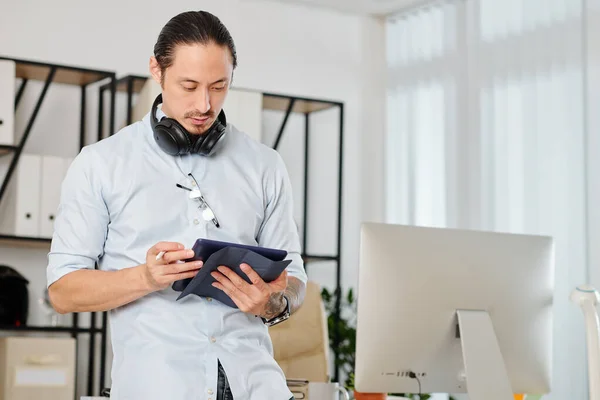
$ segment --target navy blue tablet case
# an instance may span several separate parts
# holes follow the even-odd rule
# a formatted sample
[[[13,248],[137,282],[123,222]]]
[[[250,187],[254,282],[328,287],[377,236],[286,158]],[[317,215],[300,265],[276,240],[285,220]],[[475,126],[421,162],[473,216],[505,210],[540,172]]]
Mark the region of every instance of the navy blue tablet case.
[[[288,255],[286,251],[282,250],[217,241],[206,239],[198,239],[193,247],[195,255],[191,260],[203,260],[204,264],[195,277],[174,282],[173,289],[182,292],[177,299],[178,300],[190,294],[194,294],[203,297],[210,297],[236,309],[237,305],[222,291],[211,285],[216,281],[210,273],[222,265],[228,267],[249,283],[251,283],[248,277],[240,268],[241,263],[245,263],[251,266],[265,282],[271,282],[279,276],[292,261],[283,259]]]

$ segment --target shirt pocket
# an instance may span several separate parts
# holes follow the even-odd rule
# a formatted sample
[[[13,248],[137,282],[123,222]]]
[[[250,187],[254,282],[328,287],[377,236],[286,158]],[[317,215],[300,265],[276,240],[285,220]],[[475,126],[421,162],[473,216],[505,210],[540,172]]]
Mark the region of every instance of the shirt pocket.
[[[264,218],[264,209],[262,205],[262,200],[256,196],[256,194],[242,189],[230,190],[216,198],[212,199],[207,197],[206,199],[220,224],[220,229],[213,225],[209,225],[209,230],[214,232],[223,239],[234,242],[241,242],[247,244],[256,244],[256,237]]]

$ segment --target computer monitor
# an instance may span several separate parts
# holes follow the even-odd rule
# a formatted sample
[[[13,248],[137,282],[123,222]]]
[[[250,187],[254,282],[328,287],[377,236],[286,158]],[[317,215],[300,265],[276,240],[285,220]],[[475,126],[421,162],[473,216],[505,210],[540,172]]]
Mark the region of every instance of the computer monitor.
[[[357,294],[357,322],[355,387],[358,392],[416,393],[469,393],[470,400],[512,400],[514,393],[549,394],[552,374],[552,312],[554,277],[554,246],[551,237],[373,223],[362,223],[360,241],[359,280]]]

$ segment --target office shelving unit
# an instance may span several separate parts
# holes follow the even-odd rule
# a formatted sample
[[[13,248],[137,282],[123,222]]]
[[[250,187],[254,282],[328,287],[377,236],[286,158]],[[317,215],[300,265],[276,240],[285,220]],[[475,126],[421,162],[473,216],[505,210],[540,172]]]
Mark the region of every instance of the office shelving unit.
[[[24,131],[17,145],[0,145],[0,157],[12,156],[7,172],[0,186],[0,203],[5,195],[27,141],[50,86],[56,83],[76,86],[80,87],[80,121],[79,144],[80,149],[85,145],[86,127],[86,110],[87,88],[108,80],[108,87],[111,92],[110,125],[114,127],[114,102],[116,73],[112,71],[98,70],[65,65],[18,59],[0,56],[0,60],[7,60],[14,61],[16,66],[16,77],[20,82],[15,98],[15,112],[29,81],[43,81],[43,88],[35,104]],[[102,312],[102,323],[96,327],[96,313],[91,313],[90,327],[79,327],[79,314],[75,312],[72,316],[72,322],[70,326],[0,326],[0,331],[31,332],[60,333],[67,333],[77,340],[82,335],[89,335],[90,340],[89,345],[87,392],[91,394],[94,392],[94,369],[96,358],[95,338],[100,335],[101,350],[100,359],[100,369],[98,383],[98,393],[104,385],[104,374],[106,362],[107,314]],[[0,246],[5,246],[29,248],[44,248],[49,249],[51,238],[39,237],[26,237],[10,235],[0,235]],[[75,379],[75,399],[77,387],[77,373]],[[76,355],[76,372],[78,359]],[[99,130],[101,125],[99,121]]]
[[[335,283],[336,303],[334,320],[339,321],[341,310],[341,254],[342,232],[342,194],[344,115],[344,103],[323,99],[309,98],[275,93],[261,92],[263,101],[263,110],[270,110],[281,111],[285,113],[272,147],[277,150],[285,131],[289,116],[293,113],[303,114],[305,122],[304,141],[304,185],[302,234],[302,250],[307,248],[308,217],[310,211],[308,207],[309,179],[308,167],[310,158],[309,143],[311,138],[309,126],[311,114],[334,108],[339,108],[339,139],[337,152],[338,160],[337,193],[337,246],[336,253],[328,255],[305,253],[301,254],[307,270],[312,262],[331,261],[335,263]],[[126,95],[126,124],[132,123],[132,107],[135,94],[139,93],[149,77],[136,75],[127,75],[117,79],[116,88],[117,92]],[[332,350],[337,358],[337,349],[340,342],[338,333],[335,329],[332,336]],[[109,89],[109,85],[105,85],[100,88],[100,97],[104,98],[102,92]],[[333,379],[338,380],[339,375],[336,369]]]

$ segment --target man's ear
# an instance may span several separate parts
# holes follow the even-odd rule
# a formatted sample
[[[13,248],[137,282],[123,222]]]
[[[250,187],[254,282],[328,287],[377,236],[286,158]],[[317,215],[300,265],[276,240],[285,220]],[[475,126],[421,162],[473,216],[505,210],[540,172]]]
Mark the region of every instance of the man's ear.
[[[149,66],[149,70],[154,80],[162,87],[162,72],[159,64],[155,56],[152,56],[150,59]]]

